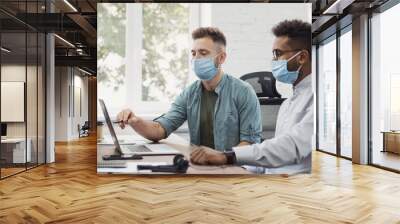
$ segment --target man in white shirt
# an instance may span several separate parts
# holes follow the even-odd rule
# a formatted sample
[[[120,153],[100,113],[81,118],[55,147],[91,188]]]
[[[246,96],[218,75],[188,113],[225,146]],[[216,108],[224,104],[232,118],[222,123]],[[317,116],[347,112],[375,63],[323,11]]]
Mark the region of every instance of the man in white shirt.
[[[265,173],[278,173],[283,174],[306,173],[311,171],[312,136],[314,131],[313,96],[311,77],[311,24],[297,20],[285,20],[274,27],[272,31],[276,37],[273,44],[273,51],[272,72],[275,78],[279,81],[293,85],[293,96],[284,101],[279,111],[274,138],[265,140],[261,143],[238,147],[234,147],[223,152],[218,152],[210,148],[202,146],[195,149],[191,154],[191,161],[196,164],[211,165],[233,164],[244,165],[248,165],[253,168],[258,166]]]

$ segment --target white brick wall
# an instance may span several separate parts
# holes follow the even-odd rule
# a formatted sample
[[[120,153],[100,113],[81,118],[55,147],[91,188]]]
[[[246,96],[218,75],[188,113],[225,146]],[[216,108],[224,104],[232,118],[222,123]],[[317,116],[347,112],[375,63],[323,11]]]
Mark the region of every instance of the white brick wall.
[[[288,19],[299,19],[311,23],[311,4],[296,3],[288,4],[280,4],[276,3],[272,4],[262,3],[232,3],[228,4],[224,3],[215,3],[211,5],[211,26],[215,26],[221,29],[227,37],[227,51],[228,57],[223,69],[230,74],[239,77],[247,73],[259,71],[271,71],[270,63],[272,59],[272,45],[274,37],[271,31],[272,27],[281,21]],[[277,82],[278,91],[285,97],[291,96],[292,92],[291,85],[287,85]]]

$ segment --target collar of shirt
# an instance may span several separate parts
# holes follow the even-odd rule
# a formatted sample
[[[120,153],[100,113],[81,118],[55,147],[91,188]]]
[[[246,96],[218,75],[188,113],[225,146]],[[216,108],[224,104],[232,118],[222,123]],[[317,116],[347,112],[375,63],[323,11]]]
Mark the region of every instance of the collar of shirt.
[[[216,88],[215,91],[218,94],[216,95],[220,95],[220,93],[223,87],[226,82],[226,75],[225,73],[223,74],[222,75],[221,79]],[[202,84],[201,79],[198,83],[198,84],[195,91],[199,94],[197,95],[201,95],[202,91]]]
[[[311,85],[311,74],[308,75],[295,86],[293,86],[293,95],[296,95],[303,90],[310,87]]]

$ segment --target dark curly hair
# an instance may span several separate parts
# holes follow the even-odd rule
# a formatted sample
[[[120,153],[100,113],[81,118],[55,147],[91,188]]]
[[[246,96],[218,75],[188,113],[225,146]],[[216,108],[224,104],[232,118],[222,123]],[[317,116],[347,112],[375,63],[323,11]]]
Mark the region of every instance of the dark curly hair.
[[[198,28],[192,32],[192,36],[193,40],[199,39],[201,38],[208,37],[212,39],[214,43],[218,43],[226,47],[226,40],[225,36],[218,28],[214,27],[202,27]]]
[[[285,20],[281,22],[272,28],[272,30],[273,34],[277,37],[288,36],[289,40],[288,44],[294,49],[295,48],[306,49],[309,53],[311,59],[311,48],[312,42],[311,44],[312,39],[311,24],[300,20],[295,19],[293,20]]]

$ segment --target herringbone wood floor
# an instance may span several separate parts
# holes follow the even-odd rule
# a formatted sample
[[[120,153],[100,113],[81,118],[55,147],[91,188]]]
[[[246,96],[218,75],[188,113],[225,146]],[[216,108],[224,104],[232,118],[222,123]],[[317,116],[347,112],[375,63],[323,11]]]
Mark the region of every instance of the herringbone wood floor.
[[[122,176],[97,176],[96,171],[96,143],[94,138],[87,138],[80,141],[56,145],[56,163],[40,167],[7,179],[0,181],[0,223],[172,223],[375,223],[400,223],[400,175],[368,166],[353,165],[348,161],[317,152],[313,153],[313,173],[309,175],[301,175],[289,177],[271,176],[226,176],[150,177]]]

